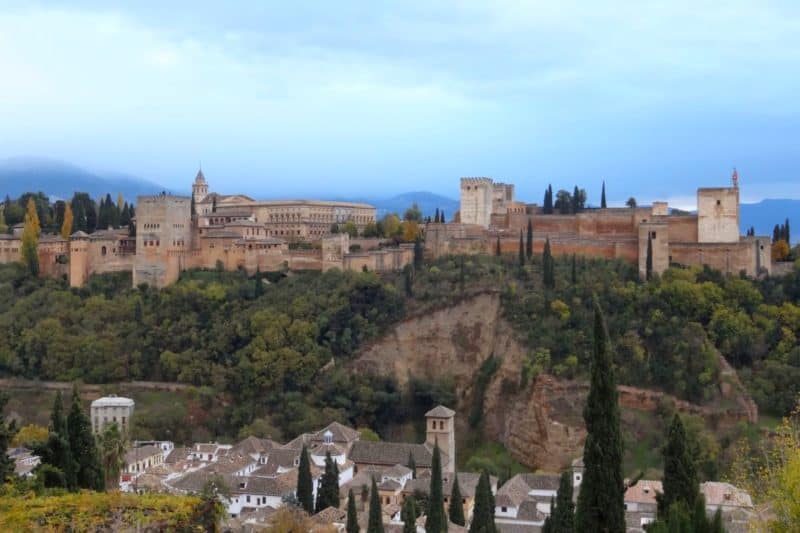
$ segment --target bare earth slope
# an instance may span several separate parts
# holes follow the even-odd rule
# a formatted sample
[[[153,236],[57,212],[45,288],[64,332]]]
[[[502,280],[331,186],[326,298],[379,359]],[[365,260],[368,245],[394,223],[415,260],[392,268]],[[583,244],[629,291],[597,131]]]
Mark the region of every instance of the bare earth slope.
[[[382,338],[363,348],[354,365],[360,371],[383,375],[393,375],[403,385],[413,376],[431,379],[452,377],[456,385],[459,435],[466,434],[466,420],[475,381],[474,377],[482,362],[493,354],[503,361],[484,394],[484,438],[502,442],[516,460],[532,468],[557,470],[568,466],[573,458],[581,455],[585,433],[581,413],[589,390],[586,382],[561,380],[545,374],[520,388],[520,370],[527,353],[526,347],[517,341],[510,325],[502,316],[498,293],[488,292],[472,297],[450,307],[406,319]],[[716,427],[728,427],[742,420],[756,421],[757,413],[752,400],[745,394],[734,374],[728,375],[722,390],[727,408],[703,407],[678,400],[661,392],[620,385],[620,403],[624,409],[652,412],[665,400],[671,401],[679,410],[704,416],[709,424]]]

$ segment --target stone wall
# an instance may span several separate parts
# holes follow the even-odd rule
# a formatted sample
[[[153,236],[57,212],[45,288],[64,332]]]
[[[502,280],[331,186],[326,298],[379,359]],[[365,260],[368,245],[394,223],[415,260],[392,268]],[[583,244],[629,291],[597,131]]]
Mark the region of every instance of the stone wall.
[[[460,197],[460,222],[467,224],[474,224],[488,228],[492,212],[493,200],[493,181],[489,178],[482,177],[478,178],[461,178]]]
[[[737,242],[740,236],[739,221],[739,189],[734,187],[727,188],[699,188],[697,194],[698,218],[698,241],[702,243],[724,243]]]

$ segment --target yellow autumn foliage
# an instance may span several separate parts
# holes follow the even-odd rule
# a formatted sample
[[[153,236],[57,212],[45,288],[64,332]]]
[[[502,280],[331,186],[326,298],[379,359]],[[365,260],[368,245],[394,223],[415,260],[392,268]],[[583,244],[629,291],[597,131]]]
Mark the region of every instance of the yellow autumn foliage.
[[[83,491],[79,493],[48,496],[21,495],[7,494],[0,497],[0,531],[33,531],[54,532],[77,531],[127,531],[146,530],[173,531],[177,530],[190,531],[197,530],[194,517],[201,500],[195,497],[150,494],[138,495],[116,492],[102,493]]]

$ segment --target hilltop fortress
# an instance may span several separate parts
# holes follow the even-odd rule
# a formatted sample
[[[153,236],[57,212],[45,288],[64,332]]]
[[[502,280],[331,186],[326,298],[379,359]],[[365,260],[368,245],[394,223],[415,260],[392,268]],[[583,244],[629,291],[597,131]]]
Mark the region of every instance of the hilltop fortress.
[[[67,240],[55,235],[41,235],[38,248],[41,275],[67,276],[71,286],[82,286],[94,273],[131,271],[134,286],[144,283],[160,288],[176,281],[182,271],[198,268],[232,270],[243,270],[252,276],[256,271],[301,270],[326,270],[330,269],[384,271],[400,269],[413,260],[413,244],[381,249],[376,239],[352,239],[346,232],[331,234],[332,227],[353,223],[361,234],[367,225],[376,223],[376,208],[366,204],[335,201],[295,200],[258,201],[243,195],[221,195],[210,191],[203,172],[199,170],[193,184],[191,197],[166,194],[139,197],[136,207],[135,236],[130,236],[128,230],[98,230],[91,234],[76,232]],[[20,261],[20,234],[0,236],[0,262]]]
[[[752,277],[771,271],[771,242],[768,236],[741,236],[740,231],[738,175],[734,170],[731,187],[701,188],[697,189],[697,214],[671,213],[667,202],[655,202],[650,206],[618,208],[587,208],[576,214],[545,214],[540,206],[514,200],[514,185],[495,182],[487,177],[461,179],[460,196],[460,211],[454,223],[429,225],[426,231],[426,250],[433,256],[463,253],[494,253],[498,244],[502,252],[517,253],[520,234],[527,231],[528,221],[532,222],[534,250],[541,253],[548,238],[553,254],[619,258],[638,264],[640,273],[645,276],[648,242],[652,253],[652,272],[661,273],[671,264],[690,265],[707,265],[727,273],[745,272]]]

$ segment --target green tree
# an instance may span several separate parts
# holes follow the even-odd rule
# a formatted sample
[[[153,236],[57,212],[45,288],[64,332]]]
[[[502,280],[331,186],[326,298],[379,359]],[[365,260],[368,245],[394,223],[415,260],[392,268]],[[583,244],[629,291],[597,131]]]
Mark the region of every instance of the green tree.
[[[93,434],[89,418],[83,410],[77,385],[73,385],[71,408],[67,417],[67,432],[69,436],[69,447],[77,466],[76,473],[77,487],[93,490],[102,491],[105,487],[105,478],[103,473],[95,438]]]
[[[562,473],[554,507],[551,506],[552,528],[552,533],[575,533],[575,506],[573,500],[573,494],[572,471],[570,470]]]
[[[15,465],[13,460],[7,454],[10,443],[14,436],[15,430],[13,423],[9,424],[6,420],[4,414],[4,409],[9,397],[4,393],[0,392],[0,485],[11,478],[14,474]]]
[[[48,476],[45,480],[45,487],[57,486],[73,490],[77,487],[77,480],[76,476],[77,466],[71,451],[66,417],[64,411],[61,391],[57,391],[54,401],[51,416],[50,428],[47,440],[41,448],[34,451],[42,458],[42,463],[50,465],[59,475]],[[48,484],[49,481],[56,484]]]
[[[413,262],[415,270],[419,271],[423,267],[424,257],[424,251],[421,237],[418,236],[414,241]]]
[[[576,259],[576,255],[573,253],[571,260],[571,282],[573,286],[573,287],[577,285],[577,276]]]
[[[340,504],[339,487],[339,475],[337,463],[331,457],[330,452],[326,452],[325,461],[325,468],[321,480],[317,495],[316,508],[317,513],[329,507],[338,508]]]
[[[432,533],[447,532],[447,519],[444,510],[444,501],[442,481],[441,456],[438,444],[434,448],[431,466],[431,476],[427,514],[425,525],[426,532]]]
[[[499,234],[496,240],[495,255],[496,257],[500,257],[501,255],[501,250],[500,239]]]
[[[422,223],[423,221],[422,213],[417,203],[415,201],[409,209],[404,212],[403,221],[412,221],[418,223]]]
[[[673,418],[668,431],[666,444],[663,450],[664,465],[663,484],[663,493],[657,496],[659,516],[665,517],[669,508],[676,502],[681,501],[685,503],[688,508],[693,509],[699,494],[699,481],[692,452],[692,446],[689,442],[680,416],[676,413]]]
[[[256,272],[254,276],[254,294],[255,298],[258,298],[264,294],[264,288],[263,277],[258,266]]]
[[[550,289],[555,289],[555,273],[554,260],[551,251],[549,236],[545,242],[542,261],[543,267],[543,282],[544,286]]]
[[[526,256],[528,260],[531,260],[533,253],[533,231],[532,220],[530,216],[528,220],[526,240]]]
[[[437,207],[435,210],[434,223],[439,223],[440,221],[439,209]]]
[[[346,528],[346,533],[358,533],[360,532],[354,495],[352,489],[349,489],[348,494]]]
[[[551,495],[550,507],[551,511],[549,515],[545,519],[544,523],[541,530],[541,533],[554,533],[554,518],[553,514],[556,507],[555,499]]]
[[[381,504],[375,479],[373,476],[370,494],[369,512],[368,519],[367,533],[384,533]]]
[[[417,475],[417,473],[415,461],[412,453],[410,451],[407,464],[407,467],[411,470],[412,474],[412,479],[416,479]]]
[[[403,523],[403,533],[416,533],[417,529],[416,526],[417,510],[416,512],[415,498],[412,496],[408,496],[404,499],[401,511],[401,520]]]
[[[68,240],[72,233],[73,223],[73,218],[74,220],[71,204],[66,203],[64,212],[63,221],[60,230],[61,237]]]
[[[637,206],[637,202],[635,198],[633,197],[629,197],[629,198],[626,202],[626,206],[630,208],[636,208]]]
[[[623,444],[620,429],[620,412],[609,339],[602,311],[595,297],[594,306],[594,351],[590,374],[590,391],[583,414],[587,432],[584,448],[584,476],[578,498],[576,516],[576,530],[581,531],[595,531],[607,533],[625,532],[624,489],[622,471]]]
[[[489,476],[487,472],[483,471],[480,477],[476,490],[472,521],[469,528],[469,533],[495,533],[497,531],[494,520],[494,512],[495,506]]]
[[[519,267],[523,269],[525,262],[525,252],[523,240],[523,234],[520,230],[519,239],[518,255],[519,261]]]
[[[455,475],[451,491],[448,513],[449,521],[454,524],[464,526],[466,521],[464,516],[463,499],[461,494],[457,475]]]
[[[646,280],[649,281],[652,279],[653,271],[653,260],[652,239],[651,235],[648,231],[648,237],[646,253]]]
[[[313,514],[314,510],[313,482],[311,472],[308,451],[304,444],[301,452],[298,470],[296,495],[302,509],[306,511],[309,515]]]
[[[440,223],[444,224],[445,223],[446,223],[445,213],[443,209],[440,214]],[[787,223],[788,225],[788,220]]]
[[[100,438],[100,451],[103,470],[105,477],[104,481],[106,489],[114,489],[118,487],[120,474],[124,461],[124,456],[126,447],[125,438],[116,423],[112,423],[106,427]]]
[[[605,183],[604,180],[602,184],[601,199],[601,206],[602,210],[607,208],[606,195]]]
[[[544,200],[543,205],[543,214],[552,214],[554,209],[553,202],[553,196],[552,185],[548,185],[548,187],[545,192]]]
[[[217,533],[221,530],[220,526],[222,521],[226,514],[226,510],[220,499],[230,497],[230,492],[222,478],[218,476],[214,476],[205,483],[200,494],[200,502],[194,512],[192,522],[200,526],[201,530],[207,533]]]

